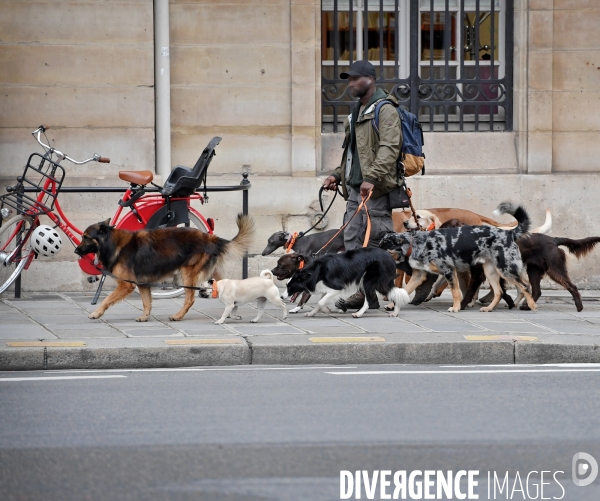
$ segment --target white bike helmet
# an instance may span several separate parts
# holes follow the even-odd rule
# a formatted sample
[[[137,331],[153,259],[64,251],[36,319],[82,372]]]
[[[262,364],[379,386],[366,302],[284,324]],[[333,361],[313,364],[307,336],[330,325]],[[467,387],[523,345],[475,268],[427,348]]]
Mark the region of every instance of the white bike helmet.
[[[48,257],[54,256],[60,251],[62,244],[62,239],[55,229],[46,225],[39,225],[33,232],[31,238],[32,249],[38,254]]]

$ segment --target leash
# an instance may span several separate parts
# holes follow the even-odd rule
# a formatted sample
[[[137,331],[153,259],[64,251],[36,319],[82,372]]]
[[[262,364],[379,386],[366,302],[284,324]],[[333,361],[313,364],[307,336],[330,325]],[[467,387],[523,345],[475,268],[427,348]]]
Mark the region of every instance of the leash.
[[[319,253],[330,245],[337,237],[348,225],[352,220],[362,209],[364,207],[367,217],[367,227],[363,244],[363,248],[367,246],[370,238],[371,228],[372,227],[370,215],[366,203],[370,198],[372,194],[372,189],[367,196],[368,197],[363,197],[361,202],[352,216],[325,245],[320,248],[317,252],[312,255],[315,257],[317,257]]]
[[[412,192],[410,188],[406,187],[406,192],[408,196],[409,203],[413,218],[414,218],[416,224],[419,231],[423,231],[423,229],[419,223],[416,214],[412,201]]]
[[[284,247],[286,253],[290,253],[297,240],[301,238],[307,234],[320,224],[325,217],[332,206],[338,194],[342,194],[339,192],[339,188],[336,187],[334,196],[329,205],[317,222],[316,222],[307,230],[303,232],[294,232],[291,236],[286,243]],[[319,191],[319,200],[321,211],[323,211],[322,193],[323,193],[324,188],[322,185]]]
[[[93,262],[89,261],[92,266],[104,276],[108,276],[116,280],[117,280],[133,284],[137,286],[158,287],[169,287],[174,284],[162,283],[163,284],[155,283],[142,283],[131,280],[121,278],[115,275],[109,271],[103,268],[99,267]],[[211,287],[199,287],[179,285],[178,288],[182,288],[196,290],[203,290],[211,289],[214,297],[218,297],[218,293],[214,296],[216,288],[216,280]]]

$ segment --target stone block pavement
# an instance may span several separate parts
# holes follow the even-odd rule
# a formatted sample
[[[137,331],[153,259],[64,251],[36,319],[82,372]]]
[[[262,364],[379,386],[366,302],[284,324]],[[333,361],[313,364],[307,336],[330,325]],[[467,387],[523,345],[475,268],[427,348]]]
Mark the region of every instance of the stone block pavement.
[[[280,309],[269,304],[262,319],[255,324],[249,322],[256,314],[256,304],[249,304],[238,309],[243,320],[228,319],[224,325],[214,325],[224,309],[217,299],[197,299],[193,307],[181,322],[171,322],[168,317],[181,307],[183,298],[154,300],[151,320],[146,323],[135,322],[142,309],[140,297],[133,294],[125,301],[113,307],[99,320],[88,320],[88,314],[96,308],[90,304],[92,293],[26,293],[18,300],[5,293],[0,299],[0,370],[147,368],[253,364],[355,364],[359,363],[472,364],[513,364],[600,363],[600,291],[581,291],[584,301],[584,310],[578,313],[567,291],[544,291],[537,312],[508,310],[502,302],[494,312],[484,313],[475,308],[455,314],[446,312],[452,301],[448,293],[421,306],[404,305],[398,318],[390,318],[384,310],[369,310],[363,318],[355,319],[349,314],[320,314],[309,319],[303,315],[309,308],[282,321]]]

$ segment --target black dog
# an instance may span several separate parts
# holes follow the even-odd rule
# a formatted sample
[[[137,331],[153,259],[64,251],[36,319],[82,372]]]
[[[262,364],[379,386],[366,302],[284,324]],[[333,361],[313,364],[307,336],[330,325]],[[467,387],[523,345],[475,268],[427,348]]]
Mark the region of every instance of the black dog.
[[[319,251],[339,230],[335,229],[303,236],[296,239],[291,249],[297,254],[306,255],[311,255]],[[292,234],[282,231],[273,233],[269,238],[267,245],[261,254],[264,256],[269,255],[280,247],[285,247],[292,238]],[[327,248],[323,250],[323,253],[336,253],[344,250],[344,243],[343,232],[341,232],[330,244]]]
[[[441,229],[426,232],[402,233],[388,233],[380,243],[381,248],[390,250],[397,262],[407,261],[415,272],[406,288],[406,292],[410,294],[425,280],[427,273],[442,274],[450,284],[453,298],[453,306],[448,310],[457,313],[460,309],[461,297],[457,272],[469,270],[472,265],[483,264],[484,271],[495,293],[494,301],[487,307],[482,308],[481,311],[492,311],[501,298],[500,278],[503,277],[514,284],[524,294],[531,309],[535,310],[537,307],[529,291],[529,286],[526,279],[525,270],[516,240],[529,230],[530,224],[529,216],[522,206],[516,207],[509,203],[502,203],[498,208],[499,213],[510,213],[519,223],[513,230],[504,230],[494,227],[481,226]]]
[[[389,254],[381,249],[368,247],[337,254],[328,254],[315,260],[311,264],[296,272],[287,285],[287,290],[289,295],[301,292],[319,293],[323,296],[316,306],[307,316],[313,316],[320,311],[325,310],[326,304],[339,296],[348,296],[360,289],[365,291],[365,301],[363,307],[357,312],[352,315],[357,318],[361,317],[369,306],[367,298],[376,291],[392,300],[395,306],[389,316],[398,316],[401,304],[409,301],[408,294],[402,289],[395,287],[396,267],[394,260]]]
[[[280,257],[275,268],[271,270],[278,280],[284,280],[289,279],[299,270],[310,264],[315,259],[308,255],[302,255],[294,253],[288,253]],[[303,292],[301,299],[296,307],[290,310],[289,313],[297,313],[303,309],[304,304],[310,299],[311,295],[307,292]],[[298,294],[294,294],[290,299],[290,303],[294,303],[297,298]]]

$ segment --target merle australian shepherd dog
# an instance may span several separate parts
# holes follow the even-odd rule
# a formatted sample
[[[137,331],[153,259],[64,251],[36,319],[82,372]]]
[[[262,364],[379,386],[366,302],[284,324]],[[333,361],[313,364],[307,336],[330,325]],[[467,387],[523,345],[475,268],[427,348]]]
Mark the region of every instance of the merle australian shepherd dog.
[[[352,315],[357,318],[361,317],[369,307],[367,298],[376,291],[388,297],[394,304],[394,309],[389,316],[397,316],[403,303],[408,303],[409,299],[405,291],[394,286],[396,267],[394,260],[387,252],[381,249],[367,247],[336,254],[328,254],[316,259],[312,263],[295,273],[287,285],[288,295],[304,292],[312,294],[322,294],[321,298],[313,310],[305,316],[314,316],[320,311],[326,311],[328,302],[334,302],[337,297],[347,297],[359,290],[365,293],[365,302],[362,308]]]
[[[84,232],[81,242],[74,251],[81,256],[91,253],[97,254],[101,266],[116,276],[117,287],[88,318],[99,319],[109,307],[128,296],[136,288],[133,282],[137,282],[143,305],[143,315],[135,320],[142,322],[148,321],[151,310],[151,288],[142,284],[159,281],[179,270],[184,286],[193,287],[199,282],[207,280],[222,267],[227,256],[241,258],[250,245],[254,230],[254,221],[248,216],[237,214],[238,235],[229,241],[193,228],[163,228],[151,230],[129,231],[116,228],[107,221],[91,225]],[[188,287],[183,307],[180,311],[169,317],[172,321],[181,320],[193,304],[195,291]]]
[[[415,272],[405,290],[410,294],[426,279],[427,273],[442,274],[450,285],[453,298],[453,306],[448,310],[457,313],[461,307],[461,294],[457,273],[482,263],[484,272],[494,292],[494,299],[489,306],[480,309],[485,312],[492,311],[501,298],[502,290],[500,283],[501,276],[512,283],[524,294],[530,309],[536,310],[537,306],[529,291],[529,285],[517,241],[521,237],[527,233],[530,227],[530,220],[525,208],[506,202],[499,205],[497,212],[511,214],[518,222],[517,226],[511,230],[485,226],[467,226],[456,228],[439,229],[427,232],[397,233],[389,233],[379,242],[382,248],[388,250],[397,262],[407,261]]]

